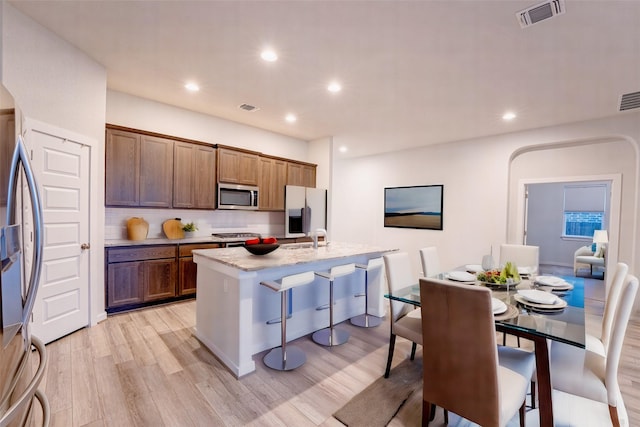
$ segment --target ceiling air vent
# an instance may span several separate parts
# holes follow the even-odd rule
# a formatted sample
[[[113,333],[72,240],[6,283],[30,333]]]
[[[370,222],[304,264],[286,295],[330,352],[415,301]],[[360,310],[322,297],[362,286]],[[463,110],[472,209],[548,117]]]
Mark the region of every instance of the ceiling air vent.
[[[629,93],[621,95],[620,103],[620,107],[619,111],[624,111],[637,108],[640,108],[640,91],[638,92]]]
[[[564,0],[551,0],[535,5],[516,13],[516,16],[521,28],[527,27],[560,14],[565,14],[565,4]]]
[[[244,104],[239,105],[239,108],[249,112],[253,112],[258,110],[260,109],[252,105],[244,103]]]

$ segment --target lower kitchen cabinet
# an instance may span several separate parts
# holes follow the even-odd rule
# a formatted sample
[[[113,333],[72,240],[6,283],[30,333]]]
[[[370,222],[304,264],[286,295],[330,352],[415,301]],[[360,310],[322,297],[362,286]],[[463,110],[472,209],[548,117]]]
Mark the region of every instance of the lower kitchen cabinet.
[[[175,297],[176,293],[177,263],[175,259],[150,260],[143,263],[144,278],[143,282],[144,284],[143,301],[145,302],[165,299]]]
[[[208,249],[222,247],[217,243],[150,245],[140,246],[114,247],[106,248],[106,308],[108,313],[118,312],[141,307],[160,302],[167,302],[180,299],[194,297],[196,290],[196,265],[193,261],[192,251],[196,249]]]
[[[202,244],[187,244],[179,245],[179,270],[178,295],[195,295],[196,291],[197,265],[193,261],[192,251],[198,249],[205,249],[220,248],[222,245],[215,243],[204,243]]]
[[[135,308],[153,302],[166,300],[176,297],[176,286],[178,274],[177,245],[156,245],[140,247],[115,247],[106,249],[106,300],[108,312],[121,311],[128,308]]]
[[[138,304],[143,302],[143,288],[139,285],[144,281],[143,262],[127,262],[115,264],[109,264],[107,268],[107,308],[110,308],[134,304]]]

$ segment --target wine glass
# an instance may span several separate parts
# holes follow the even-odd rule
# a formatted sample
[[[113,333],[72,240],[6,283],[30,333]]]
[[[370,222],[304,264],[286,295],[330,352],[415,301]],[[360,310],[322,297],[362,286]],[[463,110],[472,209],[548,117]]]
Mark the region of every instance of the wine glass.
[[[483,269],[483,270],[488,271],[492,269],[494,265],[494,261],[492,255],[487,255],[483,256],[481,265]]]

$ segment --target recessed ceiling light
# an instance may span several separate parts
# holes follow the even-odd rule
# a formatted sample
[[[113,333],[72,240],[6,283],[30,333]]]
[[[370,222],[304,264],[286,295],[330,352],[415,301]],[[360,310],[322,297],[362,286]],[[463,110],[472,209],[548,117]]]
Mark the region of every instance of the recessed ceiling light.
[[[192,82],[187,82],[184,87],[189,91],[192,92],[196,92],[200,90],[200,88],[196,83]]]
[[[343,153],[347,152],[348,150],[349,149],[345,146],[341,146],[340,148],[339,146],[339,151]]]
[[[274,51],[270,49],[265,49],[267,50],[262,51],[261,56],[262,59],[268,62],[275,62],[278,58],[277,53]]]
[[[335,93],[340,92],[342,88],[340,84],[339,83],[334,81],[335,82],[332,82],[328,85],[327,90],[333,93]]]
[[[516,119],[516,114],[513,112],[509,112],[511,111],[504,113],[502,117],[503,120],[508,121],[513,120],[515,117]]]
[[[285,120],[290,123],[296,122],[297,121],[297,117],[293,114],[288,114],[285,116]]]

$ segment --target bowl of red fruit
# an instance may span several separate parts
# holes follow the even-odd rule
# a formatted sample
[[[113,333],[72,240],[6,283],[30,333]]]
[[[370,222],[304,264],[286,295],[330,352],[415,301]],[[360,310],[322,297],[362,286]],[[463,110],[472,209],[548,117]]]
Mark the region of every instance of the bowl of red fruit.
[[[253,238],[245,241],[243,247],[249,252],[254,255],[265,255],[274,251],[280,246],[275,237],[266,237],[262,238]]]

